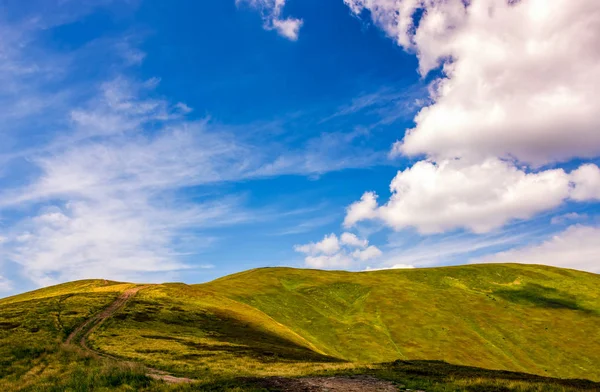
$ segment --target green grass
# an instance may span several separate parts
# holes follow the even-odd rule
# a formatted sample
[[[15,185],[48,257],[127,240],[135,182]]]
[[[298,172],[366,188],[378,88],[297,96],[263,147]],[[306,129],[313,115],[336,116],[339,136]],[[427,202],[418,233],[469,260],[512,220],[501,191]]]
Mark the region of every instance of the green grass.
[[[385,362],[400,359],[418,359],[441,360],[456,364],[525,372],[556,377],[576,377],[600,380],[600,276],[583,272],[539,266],[509,265],[475,265],[456,267],[355,273],[284,269],[261,269],[230,276],[197,287],[219,293],[255,307],[300,335],[326,354],[354,362]]]
[[[103,281],[83,281],[70,283],[0,300],[0,390],[151,390],[265,390],[254,378],[277,376],[295,377],[318,374],[371,374],[411,388],[432,391],[480,390],[517,391],[599,389],[598,384],[556,380],[569,378],[600,381],[600,275],[542,266],[505,264],[357,273],[275,268],[252,270],[199,285],[172,284],[154,285],[140,291],[115,317],[108,319],[89,339],[90,345],[100,352],[203,381],[198,385],[168,386],[147,378],[141,368],[123,367],[122,362],[90,357],[60,344],[77,325],[110,304],[119,294],[133,285]],[[64,389],[51,389],[55,384]]]
[[[47,353],[55,352],[64,339],[80,324],[103,308],[107,306],[118,296],[120,287],[108,283],[104,286],[97,282],[87,281],[57,286],[18,296],[0,300],[0,378],[10,375],[22,376],[29,371],[33,361]]]

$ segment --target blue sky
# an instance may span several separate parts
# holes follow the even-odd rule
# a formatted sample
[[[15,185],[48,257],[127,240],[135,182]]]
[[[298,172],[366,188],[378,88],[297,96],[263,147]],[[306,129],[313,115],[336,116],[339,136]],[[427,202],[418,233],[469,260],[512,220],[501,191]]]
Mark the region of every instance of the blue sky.
[[[201,282],[249,268],[275,266],[345,269],[405,268],[501,261],[541,263],[599,272],[600,131],[596,114],[600,100],[592,87],[600,78],[594,39],[584,32],[594,31],[595,18],[579,18],[575,28],[568,18],[599,13],[591,0],[544,5],[532,0],[512,5],[500,0],[434,2],[376,0],[366,5],[359,0],[242,0],[165,2],[150,0],[36,1],[5,1],[0,4],[0,245],[0,296],[74,279],[103,278],[120,280]],[[565,29],[561,37],[548,37],[543,31]],[[512,22],[519,19],[525,27],[511,30]],[[565,6],[573,9],[567,16],[558,16]],[[478,12],[487,7],[496,13]]]

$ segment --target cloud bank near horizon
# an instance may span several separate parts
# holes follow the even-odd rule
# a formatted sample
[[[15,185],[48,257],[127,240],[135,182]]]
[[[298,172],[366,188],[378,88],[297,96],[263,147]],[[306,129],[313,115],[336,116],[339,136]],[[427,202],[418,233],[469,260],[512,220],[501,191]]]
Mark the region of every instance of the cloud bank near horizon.
[[[568,173],[561,168],[545,169],[541,167],[576,159],[597,158],[600,154],[600,101],[596,87],[600,82],[600,51],[597,44],[600,27],[600,10],[594,0],[556,1],[531,0],[514,2],[502,0],[448,1],[426,0],[343,0],[357,18],[368,19],[398,45],[418,58],[418,71],[423,77],[434,74],[430,87],[430,103],[420,109],[414,119],[415,128],[407,129],[402,138],[391,147],[391,156],[426,157],[396,174],[390,185],[391,198],[379,206],[375,192],[365,192],[361,199],[348,207],[343,225],[348,229],[363,221],[377,221],[394,230],[415,229],[424,235],[463,229],[479,234],[499,229],[514,221],[528,220],[541,213],[555,209],[567,201],[598,201],[600,169],[593,163],[584,164]],[[589,262],[582,260],[577,266],[590,270]]]

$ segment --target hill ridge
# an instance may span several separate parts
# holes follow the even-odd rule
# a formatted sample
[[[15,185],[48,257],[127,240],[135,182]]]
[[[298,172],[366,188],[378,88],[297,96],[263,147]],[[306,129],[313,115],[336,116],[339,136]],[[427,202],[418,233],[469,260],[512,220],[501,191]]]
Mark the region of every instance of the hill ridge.
[[[130,298],[99,326],[88,331],[86,342],[90,349],[183,378],[203,379],[215,377],[311,375],[320,369],[341,370],[401,360],[405,361],[426,360],[480,368],[515,371],[562,378],[582,378],[600,381],[600,299],[600,275],[552,267],[511,263],[474,265],[421,269],[372,271],[359,273],[273,267],[249,270],[204,283],[192,285],[169,283],[151,285]],[[0,300],[0,355],[6,363],[20,363],[20,353],[51,352],[80,326],[106,309],[137,284],[98,280],[83,280],[46,288]]]

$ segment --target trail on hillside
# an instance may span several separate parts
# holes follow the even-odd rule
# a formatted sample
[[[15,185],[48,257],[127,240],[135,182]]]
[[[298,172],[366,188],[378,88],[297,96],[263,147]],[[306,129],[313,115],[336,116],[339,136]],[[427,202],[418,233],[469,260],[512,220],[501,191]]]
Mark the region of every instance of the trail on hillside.
[[[336,376],[332,377],[313,377],[297,378],[274,377],[262,379],[255,379],[258,385],[270,389],[282,390],[292,392],[387,392],[398,391],[393,383],[368,376]],[[132,361],[128,361],[96,350],[88,345],[88,338],[93,333],[107,320],[118,312],[141,290],[151,286],[149,285],[133,287],[126,290],[112,303],[105,309],[85,321],[72,332],[65,340],[65,344],[77,346],[97,357],[103,357],[124,364],[132,366],[141,364]],[[169,383],[190,383],[198,380],[174,376],[164,371],[141,365],[149,377]]]
[[[109,318],[115,315],[119,310],[123,308],[128,301],[137,294],[137,292],[150,286],[148,285],[145,286],[138,286],[124,291],[114,302],[101,312],[87,320],[75,329],[66,339],[64,344],[71,345],[76,345],[80,347],[84,350],[96,356],[104,357],[116,361],[127,364],[134,364],[134,362],[127,361],[95,350],[88,345],[87,340],[90,335],[95,331]],[[154,379],[164,381],[170,383],[187,383],[195,381],[193,379],[177,377],[168,373],[154,368],[144,367],[148,376]]]
[[[293,378],[273,377],[261,380],[257,383],[263,387],[290,392],[398,392],[399,388],[389,381],[385,381],[369,376],[347,376],[345,377],[337,376],[331,377],[310,377],[294,379]],[[417,392],[425,392],[423,391],[414,391]]]

